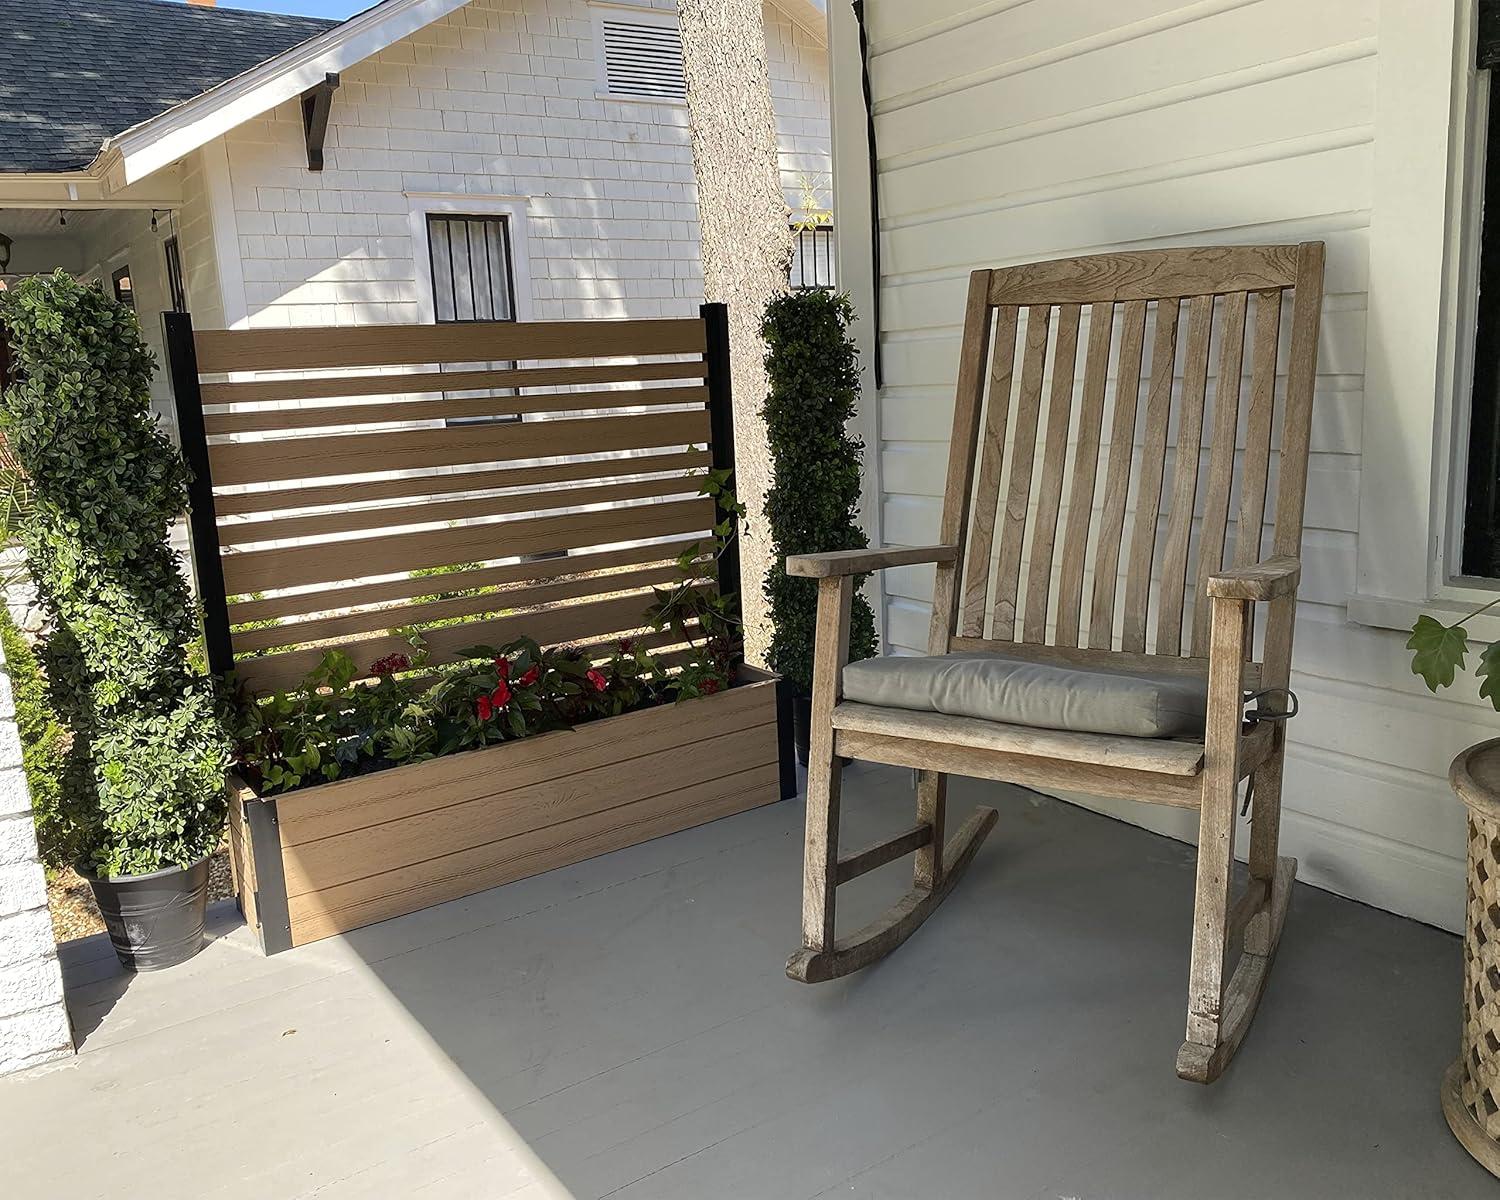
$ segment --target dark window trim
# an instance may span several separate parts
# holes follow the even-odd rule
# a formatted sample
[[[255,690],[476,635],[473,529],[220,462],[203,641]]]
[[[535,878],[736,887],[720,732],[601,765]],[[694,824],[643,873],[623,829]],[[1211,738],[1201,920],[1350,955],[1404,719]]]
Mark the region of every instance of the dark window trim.
[[[1487,125],[1477,316],[1476,320],[1461,568],[1463,575],[1485,578],[1500,578],[1500,97],[1492,93]]]
[[[133,282],[128,262],[112,272],[111,277],[112,292],[114,299],[118,302],[128,304],[133,310],[135,306]],[[130,281],[129,289],[121,289],[121,282]]]

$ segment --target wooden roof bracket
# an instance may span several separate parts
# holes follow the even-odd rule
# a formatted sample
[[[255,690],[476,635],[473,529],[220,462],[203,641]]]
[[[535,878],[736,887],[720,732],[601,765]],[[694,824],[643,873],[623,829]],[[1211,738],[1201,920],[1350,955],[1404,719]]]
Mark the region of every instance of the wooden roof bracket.
[[[301,105],[306,145],[308,167],[309,171],[322,171],[324,167],[324,144],[333,93],[341,85],[338,73],[326,73],[324,80],[303,92],[301,96]]]

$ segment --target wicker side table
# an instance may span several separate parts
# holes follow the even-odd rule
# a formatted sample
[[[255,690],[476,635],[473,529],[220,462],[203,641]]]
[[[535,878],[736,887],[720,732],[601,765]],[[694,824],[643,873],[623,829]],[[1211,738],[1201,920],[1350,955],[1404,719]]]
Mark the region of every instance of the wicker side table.
[[[1464,955],[1465,971],[1461,1055],[1444,1074],[1441,1089],[1443,1111],[1451,1130],[1471,1155],[1492,1173],[1500,1177],[1500,738],[1473,745],[1454,760],[1450,770],[1450,784],[1468,808],[1467,902]]]

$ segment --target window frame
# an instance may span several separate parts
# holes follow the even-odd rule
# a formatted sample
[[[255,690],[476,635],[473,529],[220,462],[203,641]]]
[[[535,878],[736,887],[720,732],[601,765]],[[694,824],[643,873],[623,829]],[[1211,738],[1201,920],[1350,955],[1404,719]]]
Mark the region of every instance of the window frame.
[[[136,307],[134,293],[134,284],[129,263],[125,262],[110,272],[111,293],[116,302],[127,304],[135,311]],[[130,285],[122,291],[121,285],[122,281]]]
[[[487,321],[517,321],[516,292],[512,242],[510,232],[511,221],[508,214],[445,213],[431,212],[426,215],[425,229],[429,274],[433,291],[434,323],[477,323]],[[451,237],[454,224],[498,224],[500,231],[500,245],[503,261],[507,317],[457,316],[459,295],[456,278],[453,272],[454,254]],[[447,318],[437,316],[438,300],[437,240],[434,236],[434,224],[440,221],[448,226],[448,252],[450,287],[454,316]],[[469,261],[469,298],[471,310],[477,311],[479,306],[475,290],[474,258],[471,238],[466,230],[465,250]],[[486,234],[486,268],[490,277],[491,310],[494,306],[493,270],[489,258],[488,234]]]

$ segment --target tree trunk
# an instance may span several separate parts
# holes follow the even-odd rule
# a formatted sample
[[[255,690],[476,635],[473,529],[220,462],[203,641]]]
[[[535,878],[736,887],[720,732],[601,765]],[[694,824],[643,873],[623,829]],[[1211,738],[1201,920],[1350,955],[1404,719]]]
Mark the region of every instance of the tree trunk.
[[[764,506],[770,479],[769,455],[762,412],[767,390],[761,323],[767,301],[786,290],[792,246],[788,209],[780,178],[775,120],[771,102],[761,0],[680,0],[679,9],[707,300],[728,305],[732,366],[736,460],[735,491],[749,510],[741,547],[741,596],[745,619],[747,659],[763,665],[769,638],[768,608],[761,588],[771,561]]]

